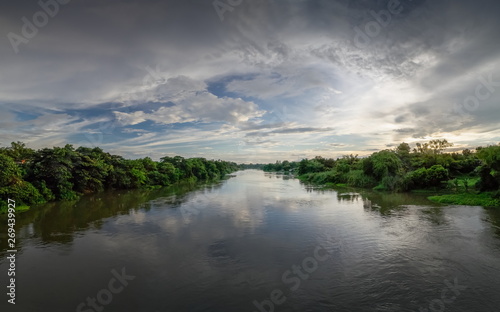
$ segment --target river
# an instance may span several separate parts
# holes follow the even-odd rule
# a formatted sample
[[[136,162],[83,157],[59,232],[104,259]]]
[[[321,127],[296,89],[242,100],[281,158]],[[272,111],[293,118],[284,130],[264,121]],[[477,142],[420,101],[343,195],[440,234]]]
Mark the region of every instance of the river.
[[[83,311],[132,311],[157,312],[180,311],[248,312],[259,311],[498,311],[500,304],[500,211],[469,206],[446,206],[429,202],[424,196],[408,194],[388,194],[348,190],[323,190],[305,185],[288,176],[248,169],[218,183],[207,185],[184,185],[153,191],[114,191],[84,197],[78,201],[50,203],[17,215],[16,306],[6,303],[9,298],[5,293],[0,303],[0,311]],[[2,288],[8,285],[7,276],[6,216],[0,216],[1,249],[0,278]]]

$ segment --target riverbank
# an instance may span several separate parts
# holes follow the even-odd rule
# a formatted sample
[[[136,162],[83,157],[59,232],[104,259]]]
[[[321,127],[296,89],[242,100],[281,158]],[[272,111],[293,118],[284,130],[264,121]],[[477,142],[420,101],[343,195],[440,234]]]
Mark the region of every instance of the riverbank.
[[[476,206],[491,207],[500,208],[500,199],[494,198],[494,193],[488,192],[483,193],[468,193],[448,194],[433,196],[429,196],[428,199],[432,201],[445,204],[462,205]]]
[[[67,203],[74,203],[78,201],[83,197],[97,196],[107,192],[121,192],[134,191],[153,192],[160,193],[164,190],[175,189],[183,189],[190,188],[195,190],[197,186],[202,187],[200,186],[215,184],[224,180],[225,180],[235,176],[230,174],[224,174],[226,175],[206,180],[197,180],[196,178],[192,177],[178,181],[172,184],[166,186],[156,185],[146,185],[142,187],[131,189],[117,189],[105,190],[98,192],[84,194],[80,194],[76,197],[72,199],[67,199],[53,200],[36,204],[30,206],[26,205],[20,205],[16,206],[16,213],[21,213],[29,211],[34,208],[48,204]],[[8,210],[7,206],[0,205],[0,215],[6,215]]]
[[[15,200],[17,207],[26,207],[60,200],[67,201],[78,200],[80,196],[97,193],[108,190],[155,189],[173,185],[185,181],[207,181],[216,180],[239,169],[237,163],[218,160],[209,160],[200,157],[192,158],[184,158],[180,156],[164,156],[157,162],[148,157],[135,159],[126,159],[119,155],[112,155],[97,147],[93,148],[81,147],[75,148],[69,144],[63,147],[44,148],[36,151],[27,147],[21,142],[13,142],[10,147],[0,148],[0,212],[7,211],[7,200]]]
[[[394,193],[350,188],[327,190],[306,187],[291,176],[246,169],[231,175],[237,176],[206,187],[200,184],[154,190],[113,190],[82,196],[78,201],[60,201],[33,207],[30,211],[16,215],[16,260],[23,275],[22,292],[24,300],[15,303],[21,311],[34,311],[41,306],[42,310],[73,311],[88,296],[93,296],[106,286],[113,269],[128,276],[136,276],[120,294],[115,294],[109,311],[126,311],[135,305],[146,307],[151,311],[199,311],[201,306],[217,312],[258,311],[253,302],[266,304],[273,289],[281,289],[287,300],[274,311],[302,312],[319,302],[324,310],[357,311],[371,311],[375,307],[394,307],[403,311],[419,311],[419,306],[428,307],[432,299],[441,295],[446,280],[464,287],[481,287],[481,297],[472,291],[461,291],[458,304],[469,311],[492,311],[491,306],[498,303],[500,262],[500,209],[461,206],[451,209],[439,204],[434,205],[425,198],[431,194]],[[5,216],[0,216],[0,233],[7,233],[8,225]],[[9,261],[0,262],[0,272],[8,272]],[[50,280],[50,287],[38,287],[39,280]],[[0,258],[5,260],[8,255],[6,246],[0,253]]]
[[[487,207],[500,208],[500,199],[495,197],[495,192],[482,192],[482,193],[470,191],[463,189],[451,190],[435,187],[431,189],[421,189],[398,193],[429,193],[428,199],[433,202],[445,204],[458,205],[480,206]],[[320,173],[311,173],[303,175],[297,177],[300,181],[322,187],[325,189],[335,189],[352,187],[355,188],[360,188],[368,190],[383,191],[373,187],[371,183],[363,184],[356,183],[356,186],[348,183],[340,183],[324,182],[327,173],[322,172]]]

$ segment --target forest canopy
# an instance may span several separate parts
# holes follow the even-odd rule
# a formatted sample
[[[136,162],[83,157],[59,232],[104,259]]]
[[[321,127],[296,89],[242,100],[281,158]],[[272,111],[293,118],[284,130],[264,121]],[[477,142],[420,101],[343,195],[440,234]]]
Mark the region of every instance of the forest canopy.
[[[347,155],[336,159],[317,156],[312,159],[304,159],[299,162],[280,161],[262,166],[264,171],[276,171],[293,172],[299,175],[300,179],[305,181],[323,184],[343,184],[358,187],[367,187],[379,190],[404,191],[433,187],[438,187],[468,190],[474,186],[479,192],[494,191],[498,197],[500,185],[500,145],[478,147],[474,150],[465,149],[460,152],[445,153],[445,149],[454,146],[446,140],[432,140],[427,143],[417,143],[413,149],[408,143],[402,143],[393,149],[381,150],[361,159],[358,155]]]
[[[159,161],[154,161],[148,157],[137,159],[128,159],[105,152],[100,148],[79,147],[75,149],[72,145],[35,150],[27,147],[23,142],[12,142],[10,147],[0,148],[0,208],[5,208],[8,198],[15,199],[18,206],[23,205],[28,206],[54,200],[73,200],[84,194],[93,193],[111,189],[133,189],[169,186],[183,180],[209,180],[218,179],[229,173],[238,170],[238,164],[220,160],[208,160],[204,158],[184,158],[180,156],[171,157],[165,156]]]

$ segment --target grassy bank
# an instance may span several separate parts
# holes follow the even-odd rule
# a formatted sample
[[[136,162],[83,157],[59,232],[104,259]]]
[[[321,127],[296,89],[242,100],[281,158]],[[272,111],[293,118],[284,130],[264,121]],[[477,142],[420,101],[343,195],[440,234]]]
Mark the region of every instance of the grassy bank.
[[[474,206],[495,207],[500,207],[500,199],[494,198],[494,194],[489,192],[482,193],[469,193],[447,194],[435,196],[429,196],[428,199],[432,201],[445,204],[466,205]]]
[[[17,212],[21,212],[28,211],[30,208],[31,207],[26,205],[22,205],[20,206],[16,206],[15,211]],[[0,214],[6,214],[8,212],[8,208],[6,206],[2,206],[1,208],[0,206]]]
[[[471,182],[465,188],[462,179],[449,180],[447,183],[442,183],[443,187],[434,187],[411,190],[411,193],[422,194],[430,195],[427,198],[432,201],[445,204],[463,205],[493,207],[500,207],[500,199],[495,197],[495,192],[487,192],[479,193],[468,190],[474,187],[478,180],[473,178],[462,178]],[[379,186],[375,186],[376,182],[367,178],[360,173],[350,172],[346,177],[347,183],[339,183],[329,182],[336,179],[333,172],[322,172],[318,173],[310,173],[302,175],[298,177],[301,181],[328,188],[341,188],[352,187],[377,190],[382,190]]]

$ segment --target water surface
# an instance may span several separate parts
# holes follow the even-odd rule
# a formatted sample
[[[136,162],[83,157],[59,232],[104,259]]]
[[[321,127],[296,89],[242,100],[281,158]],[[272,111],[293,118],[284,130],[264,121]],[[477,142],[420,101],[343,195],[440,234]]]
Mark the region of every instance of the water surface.
[[[83,198],[76,202],[50,203],[17,216],[17,296],[15,308],[7,303],[7,295],[0,302],[0,311],[76,311],[81,303],[80,311],[140,311],[149,312],[184,311],[260,311],[270,311],[269,299],[274,293],[282,304],[273,304],[274,311],[416,311],[423,307],[433,311],[498,311],[500,298],[500,212],[479,207],[436,205],[421,196],[406,194],[386,194],[349,190],[321,190],[304,185],[291,177],[247,169],[220,183],[203,186],[184,185],[155,191],[108,192]],[[92,309],[85,301],[100,294],[103,301],[113,276],[112,269],[134,277],[104,305]],[[7,286],[6,219],[1,216],[2,249],[0,261],[0,281]]]

